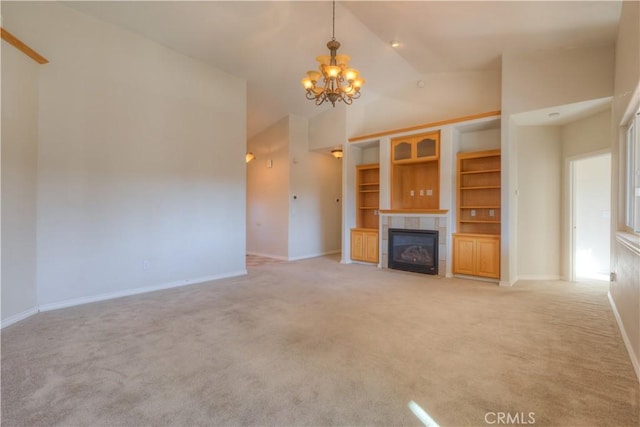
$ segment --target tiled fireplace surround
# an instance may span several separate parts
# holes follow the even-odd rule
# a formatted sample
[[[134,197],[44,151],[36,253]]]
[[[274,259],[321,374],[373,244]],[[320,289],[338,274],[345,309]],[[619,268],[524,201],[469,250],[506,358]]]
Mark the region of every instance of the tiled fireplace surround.
[[[445,277],[447,269],[447,261],[448,219],[447,214],[395,214],[381,213],[380,217],[381,231],[380,229],[381,241],[381,268],[388,268],[388,233],[389,228],[417,230],[435,230],[439,232],[438,239],[439,246],[438,249],[439,258],[438,267],[438,277]]]

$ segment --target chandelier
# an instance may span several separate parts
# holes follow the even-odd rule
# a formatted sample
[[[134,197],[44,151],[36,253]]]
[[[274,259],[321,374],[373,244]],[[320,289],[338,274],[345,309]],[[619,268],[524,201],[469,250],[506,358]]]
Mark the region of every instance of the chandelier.
[[[312,70],[307,72],[307,76],[302,79],[302,84],[306,90],[306,98],[310,100],[315,100],[315,105],[320,105],[328,100],[335,107],[335,102],[343,102],[349,106],[354,99],[360,98],[360,89],[365,81],[359,75],[359,71],[353,68],[349,68],[348,64],[350,56],[342,54],[338,55],[337,51],[341,44],[335,38],[335,0],[333,2],[333,20],[332,39],[326,44],[330,51],[330,55],[321,55],[315,58],[319,63],[319,71]]]

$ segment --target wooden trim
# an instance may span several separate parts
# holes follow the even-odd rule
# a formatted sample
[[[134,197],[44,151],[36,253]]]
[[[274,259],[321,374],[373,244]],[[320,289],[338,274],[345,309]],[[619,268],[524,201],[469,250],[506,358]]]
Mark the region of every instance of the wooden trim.
[[[31,58],[35,61],[40,64],[47,64],[49,61],[45,58],[32,49],[27,45],[17,38],[12,34],[3,28],[0,28],[0,34],[1,38]]]
[[[347,139],[350,142],[356,142],[394,134],[407,132],[451,124],[461,122],[477,119],[501,115],[501,109],[496,111],[493,111],[466,116],[435,122],[409,127],[375,133],[367,135],[359,136]]]
[[[400,214],[404,213],[411,214],[447,214],[448,210],[423,209],[422,209],[391,209],[387,210],[380,210],[379,213],[382,214]]]

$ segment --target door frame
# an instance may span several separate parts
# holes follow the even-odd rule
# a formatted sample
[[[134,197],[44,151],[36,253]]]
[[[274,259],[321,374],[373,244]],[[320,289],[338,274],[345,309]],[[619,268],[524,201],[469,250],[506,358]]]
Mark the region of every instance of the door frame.
[[[577,161],[583,160],[600,156],[609,155],[610,169],[612,171],[612,154],[610,149],[603,149],[566,158],[568,190],[568,213],[567,217],[568,225],[568,252],[567,256],[568,280],[572,282],[576,282],[576,258],[575,254],[576,246],[576,195],[575,172],[575,165]],[[609,192],[609,198],[611,198],[612,191],[610,187]],[[609,207],[611,211],[611,202]],[[608,252],[611,253],[611,247]]]

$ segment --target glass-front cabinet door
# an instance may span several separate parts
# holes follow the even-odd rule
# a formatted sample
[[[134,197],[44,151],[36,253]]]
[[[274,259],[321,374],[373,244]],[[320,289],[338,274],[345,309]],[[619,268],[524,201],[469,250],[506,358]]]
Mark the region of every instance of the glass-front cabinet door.
[[[439,157],[439,132],[433,132],[428,134],[413,135],[409,136],[396,138],[392,139],[392,163],[410,163],[437,160]]]
[[[432,137],[428,137],[426,138],[422,138],[416,142],[416,160],[423,160],[436,159],[438,156],[438,145],[436,139]]]
[[[392,146],[393,154],[393,160],[396,161],[410,160],[413,158],[412,147],[413,144],[411,142],[404,140],[393,141],[393,148]]]

